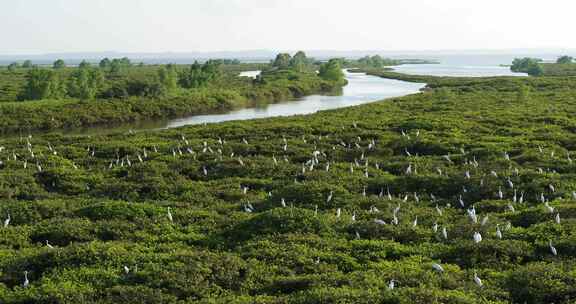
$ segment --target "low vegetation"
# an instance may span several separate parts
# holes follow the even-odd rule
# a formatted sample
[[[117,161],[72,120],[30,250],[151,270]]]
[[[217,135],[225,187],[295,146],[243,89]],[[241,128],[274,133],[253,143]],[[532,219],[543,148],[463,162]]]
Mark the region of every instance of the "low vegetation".
[[[0,215],[5,219],[0,238],[0,301],[4,303],[480,303],[573,303],[576,296],[576,181],[574,173],[576,86],[572,77],[535,77],[455,78],[414,76],[371,70],[374,75],[429,83],[429,89],[420,94],[310,115],[194,126],[162,131],[91,136],[34,135],[0,139]],[[314,76],[280,68],[291,61],[282,56],[275,71],[247,85],[247,94],[282,90],[295,84],[324,83]],[[14,110],[1,115],[16,124],[22,108],[29,106],[28,114],[53,104],[61,107],[55,118],[74,115],[63,110],[79,106],[73,100],[9,103]],[[104,107],[109,100],[82,103],[114,116],[117,109]],[[122,104],[136,110],[143,101],[160,107],[152,100],[127,98]],[[220,93],[236,96],[240,90]],[[333,61],[320,69],[327,72]],[[204,94],[201,89],[188,94]]]

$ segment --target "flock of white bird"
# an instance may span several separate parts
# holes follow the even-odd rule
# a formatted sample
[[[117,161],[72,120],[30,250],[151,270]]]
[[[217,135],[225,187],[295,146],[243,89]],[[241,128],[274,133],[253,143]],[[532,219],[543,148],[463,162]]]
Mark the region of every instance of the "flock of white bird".
[[[338,144],[333,144],[325,151],[317,147],[319,142],[333,140],[329,134],[322,136],[303,136],[301,140],[304,146],[312,148],[310,159],[300,164],[301,168],[297,174],[304,174],[320,169],[328,173],[338,161],[329,157],[330,151],[343,150],[359,155],[349,166],[349,173],[360,170],[364,178],[371,178],[370,169],[381,170],[381,163],[369,161],[368,155],[376,150],[378,143],[376,139],[364,140],[359,136],[347,143],[343,140],[334,140]],[[188,153],[196,162],[199,156],[212,156],[215,161],[223,161],[225,157],[234,160],[241,166],[247,166],[246,162],[250,156],[237,155],[229,148],[229,156],[225,156],[224,152],[227,142],[221,138],[216,138],[214,146],[205,141],[195,147],[186,137],[182,136],[172,147],[161,150],[158,146],[143,148],[133,155],[118,155],[107,162],[107,169],[134,166],[133,159],[141,163],[151,158],[153,154],[167,154],[176,158]],[[9,151],[4,147],[0,147],[0,168],[4,168],[9,162],[20,162],[23,169],[29,170],[29,163],[34,163],[36,172],[41,172],[50,165],[45,154],[63,157],[50,143],[38,148],[32,145],[32,135],[19,140],[24,144],[23,148]],[[515,211],[514,205],[526,202],[525,193],[517,188],[512,179],[520,175],[519,168],[515,168],[509,154],[505,152],[501,157],[509,164],[512,174],[505,177],[502,185],[498,187],[495,198],[502,200],[509,200],[508,208],[511,213]],[[460,149],[461,156],[472,158],[465,160],[463,165],[467,168],[462,175],[463,179],[472,181],[475,174],[471,170],[490,173],[480,176],[479,187],[486,187],[486,179],[491,177],[496,180],[507,174],[481,167],[475,156],[468,154],[464,149]],[[455,205],[460,207],[473,224],[477,224],[481,227],[488,224],[488,215],[480,219],[473,204],[466,204],[463,198],[468,191],[464,186]],[[552,206],[546,197],[546,193],[557,193],[556,185],[550,184],[535,198],[553,217],[555,223],[561,224],[560,213]],[[377,197],[391,201],[407,202],[411,196],[415,203],[419,203],[425,196],[418,193],[392,195],[389,187],[380,189]],[[290,163],[289,152],[291,143],[283,135],[278,149],[278,154],[284,154],[280,162],[274,153],[271,157],[275,167]],[[405,148],[403,153],[410,160],[402,173],[406,175],[418,175],[418,168],[414,160],[419,156]],[[392,210],[390,225],[400,225],[399,213],[402,205],[400,203]],[[431,228],[436,233],[440,232],[443,239],[448,239],[448,229],[435,222]],[[90,158],[97,158],[97,146],[91,146],[86,149]],[[204,163],[201,167],[201,176],[210,177],[210,166]],[[475,231],[471,237],[475,244],[482,242],[483,237],[479,231]],[[242,207],[243,211],[251,213],[257,211],[251,204],[246,202]],[[448,165],[454,164],[453,155],[444,155],[440,158]],[[330,190],[325,199],[326,204],[330,204],[335,198],[335,193]],[[481,288],[484,284],[475,271],[472,280]],[[440,273],[444,272],[444,268],[438,263],[432,263],[432,269]],[[503,239],[503,231],[497,223],[495,237],[499,239]],[[372,221],[378,225],[389,225],[384,219],[377,218]],[[548,244],[551,254],[558,255],[551,239]],[[437,167],[435,173],[442,176],[448,175],[442,167]],[[4,229],[10,225],[11,218],[9,213],[3,223]],[[167,217],[170,222],[174,221],[172,210],[168,206]],[[29,287],[28,272],[24,272],[24,287]],[[250,191],[249,187],[240,185],[241,192],[245,195]],[[437,202],[438,198],[432,193],[428,194],[430,202]],[[285,198],[279,198],[280,207],[288,207]],[[382,212],[373,205],[368,212],[377,214]],[[343,213],[341,208],[336,208],[335,213],[336,218],[340,218]],[[390,280],[388,289],[394,289],[398,281]],[[436,204],[437,216],[442,216],[444,210]],[[401,131],[402,137],[409,140],[412,138],[405,131]],[[503,189],[508,189],[513,194],[507,199]],[[351,222],[357,221],[357,213],[352,211]],[[412,221],[412,227],[419,226],[417,216]],[[242,138],[241,143],[246,146],[250,145],[246,138]],[[72,168],[78,170],[79,166],[72,161]],[[362,191],[363,197],[368,194],[365,186]],[[544,149],[538,145],[539,153],[544,154]],[[54,249],[47,239],[46,247]],[[130,269],[124,265],[124,272],[129,273]],[[512,228],[509,221],[504,230]],[[263,138],[266,143],[272,142],[270,138]],[[545,173],[544,169],[538,168],[538,173]],[[572,197],[576,200],[576,192],[572,192]],[[420,137],[420,131],[416,131],[415,136]],[[454,208],[450,203],[445,208]],[[567,161],[573,162],[568,154]],[[315,214],[319,213],[316,205]],[[356,231],[356,238],[361,237]],[[556,156],[551,152],[551,157]]]

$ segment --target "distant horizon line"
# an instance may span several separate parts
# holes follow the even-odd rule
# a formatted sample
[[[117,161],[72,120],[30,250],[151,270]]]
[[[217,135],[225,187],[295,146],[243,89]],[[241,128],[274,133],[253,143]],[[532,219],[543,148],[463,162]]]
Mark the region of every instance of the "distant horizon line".
[[[528,53],[565,52],[576,52],[576,48],[506,48],[498,49],[491,48],[487,49],[433,49],[411,50],[410,49],[400,50],[366,49],[337,50],[327,49],[301,49],[303,51],[307,53],[340,54],[380,54],[403,55],[418,54],[437,55],[472,54],[498,54],[502,55],[511,54],[516,54],[524,52]],[[15,57],[23,57],[27,56],[34,57],[63,56],[73,56],[88,55],[93,56],[98,55],[102,56],[107,54],[148,56],[157,55],[173,55],[177,56],[196,55],[225,54],[248,54],[252,53],[251,57],[260,54],[260,56],[281,53],[293,53],[299,51],[300,49],[288,50],[260,49],[241,49],[239,50],[201,51],[118,51],[114,50],[98,51],[43,52],[41,53],[0,53],[0,58]]]

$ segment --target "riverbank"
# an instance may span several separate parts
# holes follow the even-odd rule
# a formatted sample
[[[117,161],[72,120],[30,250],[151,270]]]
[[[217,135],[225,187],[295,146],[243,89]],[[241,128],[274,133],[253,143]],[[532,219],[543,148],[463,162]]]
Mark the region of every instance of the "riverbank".
[[[273,103],[282,100],[297,98],[311,94],[330,93],[337,94],[346,83],[323,80],[316,76],[303,74],[296,78],[286,79],[279,77],[275,77],[265,84],[246,85],[231,89],[197,89],[186,91],[181,91],[177,96],[152,98],[146,97],[132,97],[121,99],[108,99],[85,101],[71,99],[61,100],[49,100],[18,102],[6,102],[0,103],[0,133],[25,133],[33,131],[47,131],[103,125],[113,125],[144,120],[174,118],[190,115],[204,114],[221,112],[257,104]]]
[[[496,91],[507,92],[514,92],[525,87],[534,90],[539,91],[555,89],[557,90],[572,89],[576,88],[576,82],[573,77],[545,77],[541,78],[514,76],[469,77],[434,76],[428,75],[413,75],[378,69],[352,69],[351,72],[363,73],[374,76],[390,79],[419,83],[425,83],[427,84],[424,90],[434,90],[438,89],[460,91],[464,92],[477,91],[498,92]]]

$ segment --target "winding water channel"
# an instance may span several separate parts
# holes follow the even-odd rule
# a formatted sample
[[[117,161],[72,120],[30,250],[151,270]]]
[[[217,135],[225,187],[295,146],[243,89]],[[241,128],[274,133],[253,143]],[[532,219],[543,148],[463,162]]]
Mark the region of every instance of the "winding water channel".
[[[225,121],[254,119],[314,113],[318,111],[358,105],[377,101],[388,98],[398,97],[419,92],[426,85],[422,83],[414,83],[371,76],[361,73],[354,73],[344,72],[349,84],[343,88],[343,95],[336,96],[314,95],[304,97],[299,99],[289,100],[258,106],[239,109],[223,113],[204,115],[195,115],[176,119],[136,122],[120,126],[106,127],[102,126],[71,130],[64,133],[80,135],[98,134],[127,131],[137,131],[174,128],[189,125],[224,122]],[[247,71],[240,75],[247,77],[255,77],[259,71]]]
[[[367,103],[389,98],[402,96],[419,92],[425,85],[421,83],[413,83],[402,81],[386,79],[367,75],[362,73],[345,73],[349,83],[344,87],[342,95],[336,96],[313,95],[294,100],[286,101],[265,105],[261,107],[252,107],[235,110],[227,113],[206,115],[199,115],[176,119],[167,122],[164,128],[171,128],[189,125],[207,123],[214,123],[233,120],[242,120],[314,113],[318,111],[339,108]],[[250,76],[254,73],[245,73],[244,76]]]

